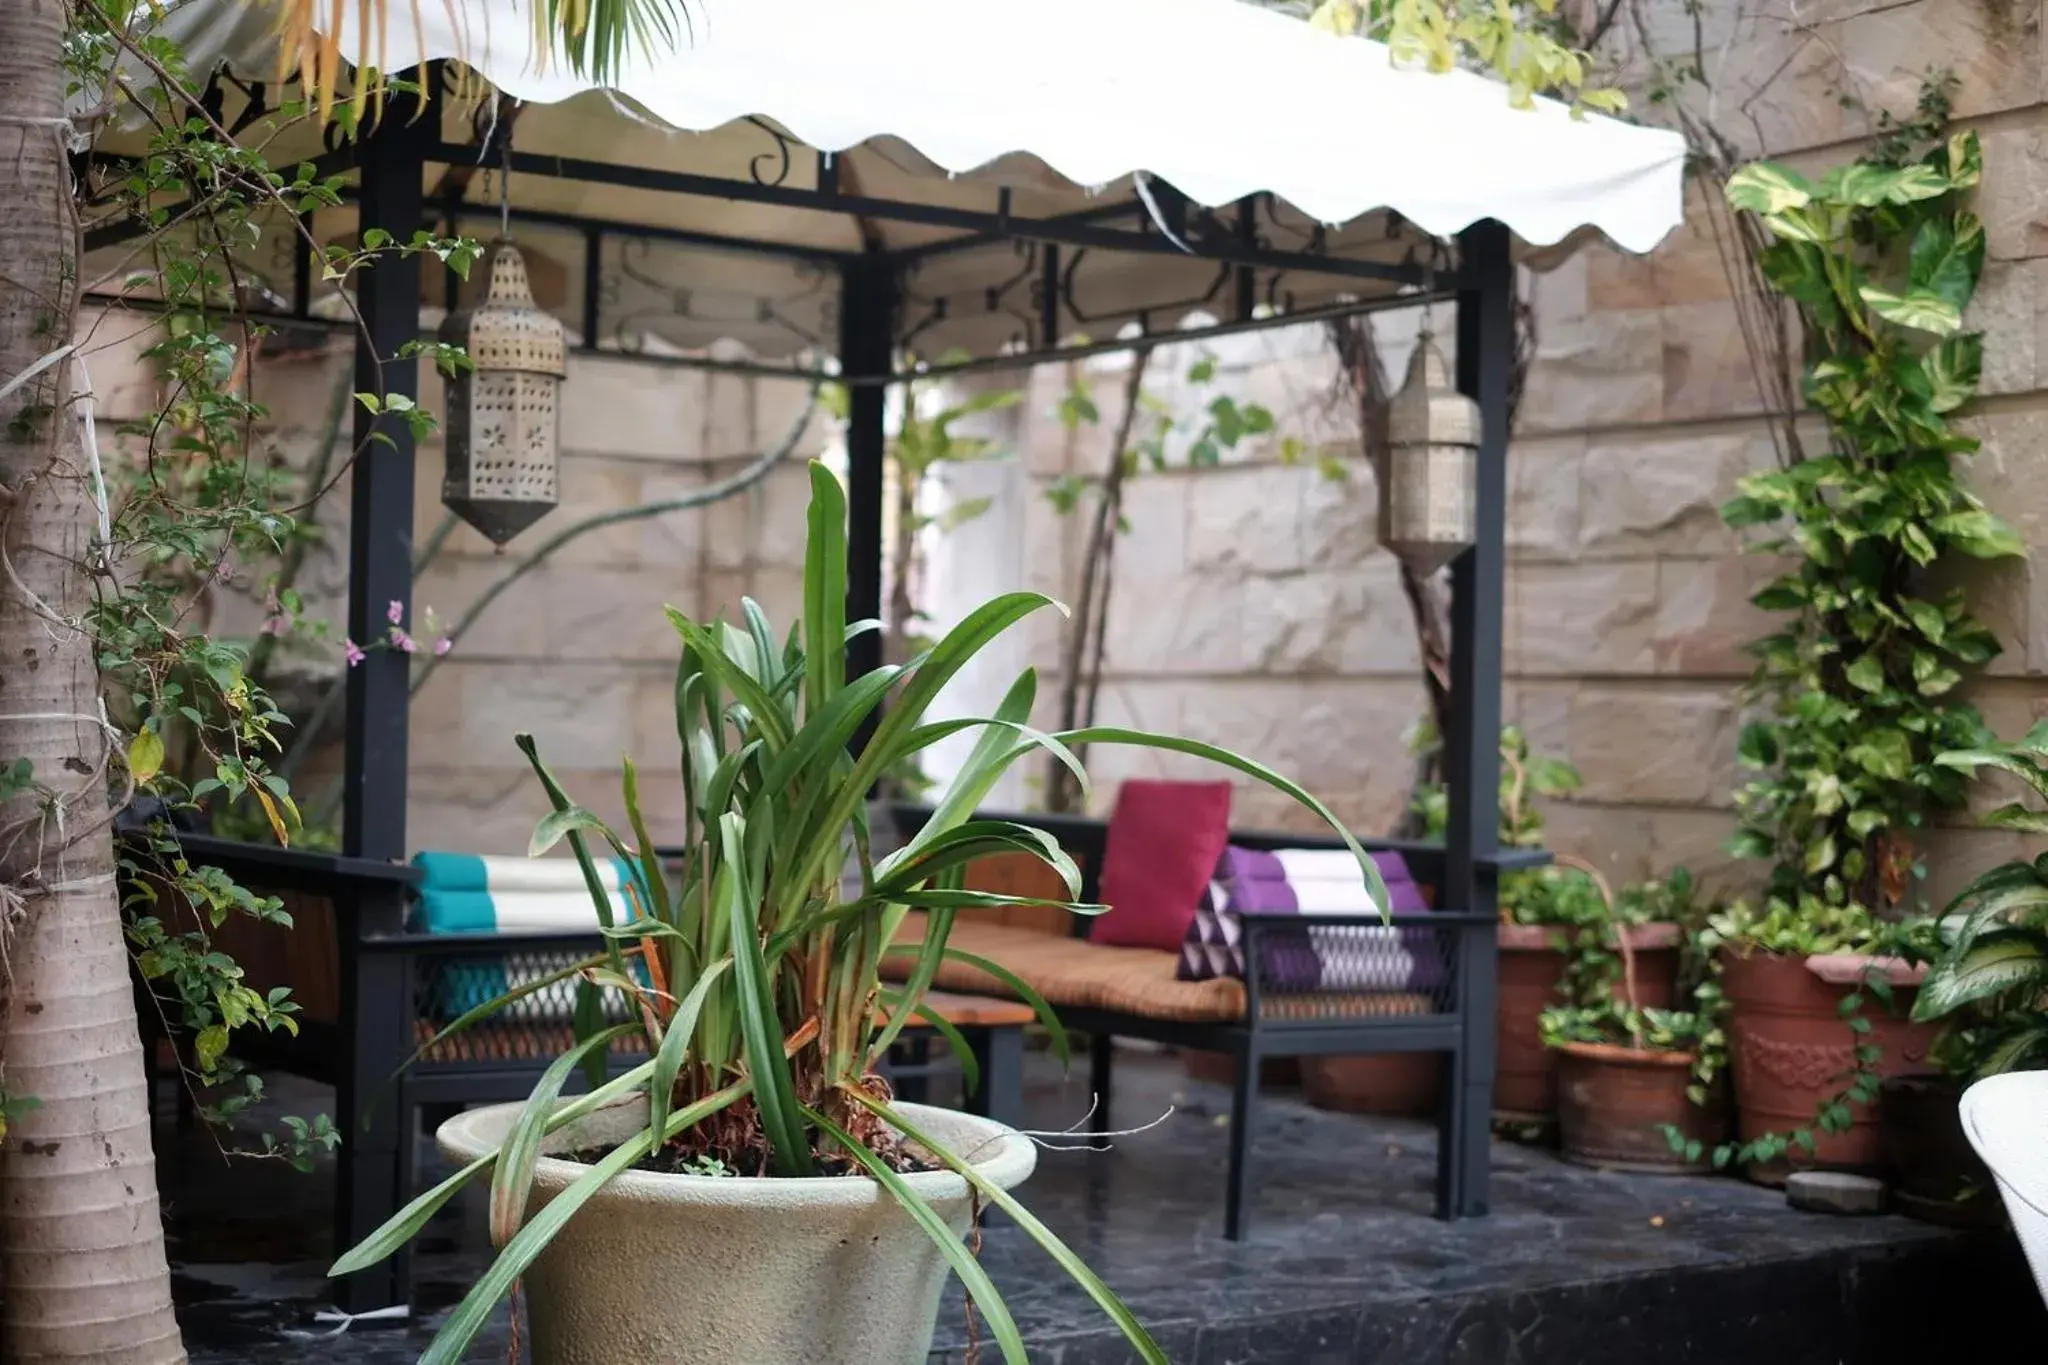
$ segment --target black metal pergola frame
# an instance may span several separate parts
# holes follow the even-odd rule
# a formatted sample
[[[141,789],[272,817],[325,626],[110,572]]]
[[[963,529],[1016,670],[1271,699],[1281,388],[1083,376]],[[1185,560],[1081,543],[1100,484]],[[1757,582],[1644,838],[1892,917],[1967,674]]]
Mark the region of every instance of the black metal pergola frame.
[[[991,190],[992,206],[976,211],[841,193],[831,157],[821,156],[819,184],[811,189],[511,151],[498,155],[516,173],[958,228],[966,238],[900,250],[834,254],[717,238],[702,245],[789,255],[834,267],[839,274],[838,357],[848,396],[849,620],[881,616],[886,384],[913,376],[895,369],[900,280],[910,263],[934,253],[1015,240],[1048,248],[1189,254],[1235,268],[1230,327],[1278,326],[1300,316],[1257,317],[1254,270],[1331,274],[1405,286],[1378,306],[1408,306],[1443,294],[1455,301],[1457,384],[1482,410],[1475,544],[1452,564],[1450,724],[1444,739],[1449,811],[1440,904],[1480,916],[1497,911],[1499,751],[1508,405],[1514,349],[1514,271],[1510,233],[1498,220],[1476,222],[1459,235],[1456,268],[1338,259],[1317,248],[1278,251],[1251,238],[1252,205],[1227,215],[1194,208],[1169,190],[1153,194],[1167,221],[1157,224],[1143,206],[1122,203],[1050,220],[1014,215],[1006,191]],[[376,638],[392,600],[411,604],[415,449],[404,421],[359,410],[351,488],[348,628],[352,639]],[[409,659],[374,651],[347,676],[343,852],[356,858],[405,860]],[[385,119],[358,146],[360,229],[382,227],[401,240],[449,213],[424,193],[429,165],[476,165],[480,148],[441,141],[438,118]],[[1487,1208],[1490,1099],[1494,1068],[1497,949],[1490,935],[1462,935],[1464,1088],[1445,1102],[1461,1119],[1449,1132],[1461,1174],[1455,1212],[1476,1215]],[[364,272],[357,297],[364,322],[356,355],[356,389],[417,397],[417,367],[389,362],[419,332],[420,261],[384,258]],[[880,638],[870,632],[850,646],[849,669],[863,671],[879,665]],[[649,230],[595,221],[581,223],[593,248],[604,233]],[[1001,362],[1018,366],[1064,354],[1047,344]],[[584,349],[596,350],[595,328],[585,330]]]
[[[428,167],[506,166],[515,174],[956,229],[957,238],[891,250],[866,233],[866,250],[839,252],[513,208],[510,217],[578,231],[585,243],[582,353],[633,355],[601,344],[599,264],[604,243],[616,236],[674,240],[693,247],[791,257],[836,279],[838,378],[848,386],[849,620],[881,616],[886,387],[936,371],[903,365],[907,276],[921,262],[955,251],[1019,243],[1019,279],[1032,308],[994,294],[966,302],[1022,318],[1022,341],[1011,352],[949,369],[1006,367],[1447,298],[1455,304],[1457,384],[1482,410],[1475,544],[1451,565],[1450,722],[1444,737],[1449,816],[1437,902],[1474,921],[1496,915],[1498,875],[1509,862],[1497,843],[1508,400],[1515,344],[1515,277],[1510,232],[1500,221],[1480,220],[1458,234],[1455,265],[1349,259],[1331,253],[1324,229],[1302,229],[1296,250],[1267,244],[1276,205],[1261,195],[1220,211],[1202,208],[1155,180],[1148,205],[1122,200],[1054,218],[1015,214],[1009,191],[990,187],[987,206],[975,210],[846,193],[835,157],[796,147],[773,127],[770,174],[758,162],[745,180],[522,152],[483,137],[468,145],[444,141],[439,116],[385,118],[356,143],[331,148],[318,162],[323,174],[356,169],[359,232],[380,227],[402,241],[418,230],[497,215],[491,207],[425,190]],[[409,658],[397,651],[373,651],[346,676],[343,858],[359,868],[406,860]],[[411,606],[416,441],[402,418],[358,409],[351,476],[348,634],[359,641],[380,636],[392,601]],[[1166,330],[1137,315],[1141,336],[1060,346],[1058,332],[1062,279],[1086,252],[1182,255],[1216,263],[1215,284],[1199,303],[1224,320],[1206,329]],[[1463,1004],[1457,1023],[1457,1093],[1446,1094],[1443,1140],[1454,1147],[1447,1213],[1469,1216],[1486,1212],[1498,962],[1492,933],[1459,933],[1456,966]],[[393,361],[420,334],[421,258],[384,257],[358,276],[355,390],[417,398],[418,366]],[[369,963],[343,976],[342,1009],[358,1013],[404,1011],[411,983]],[[1397,291],[1332,307],[1289,310],[1283,282],[1289,274],[1349,278]],[[310,322],[311,247],[297,242],[292,305],[266,316]],[[879,665],[880,636],[869,632],[850,645],[849,669],[865,671]],[[802,377],[803,369],[670,358],[660,362]],[[817,155],[815,187],[786,184],[791,155]],[[366,1097],[343,1093],[342,1111],[357,1112]],[[959,300],[921,301],[941,313]]]

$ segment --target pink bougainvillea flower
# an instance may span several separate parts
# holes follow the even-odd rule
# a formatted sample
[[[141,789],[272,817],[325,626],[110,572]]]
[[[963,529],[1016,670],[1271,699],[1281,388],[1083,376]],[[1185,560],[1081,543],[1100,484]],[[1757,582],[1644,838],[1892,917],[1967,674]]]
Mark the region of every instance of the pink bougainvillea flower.
[[[390,632],[393,647],[405,653],[410,654],[416,651],[417,646],[415,641],[402,630],[395,627]]]
[[[434,642],[433,651],[436,656],[444,656],[452,650],[454,642],[449,636],[441,636]]]
[[[404,618],[404,606],[402,602],[397,600],[393,600],[388,603],[387,614],[387,619],[394,626],[400,625]]]
[[[361,663],[366,657],[364,651],[351,640],[344,637],[343,644],[343,651],[346,662],[349,667],[353,667]]]

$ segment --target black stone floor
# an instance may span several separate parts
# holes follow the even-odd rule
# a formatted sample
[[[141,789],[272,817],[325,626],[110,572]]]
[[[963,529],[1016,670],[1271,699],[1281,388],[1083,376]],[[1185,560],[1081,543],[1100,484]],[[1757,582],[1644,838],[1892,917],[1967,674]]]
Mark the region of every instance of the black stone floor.
[[[1492,1216],[1448,1225],[1429,1217],[1434,1135],[1429,1125],[1324,1114],[1282,1093],[1264,1102],[1255,1140],[1257,1199],[1249,1240],[1233,1245],[1220,1237],[1227,1094],[1186,1078],[1171,1058],[1128,1053],[1119,1057],[1118,1122],[1170,1117],[1104,1152],[1047,1150],[1022,1195],[1129,1303],[1177,1365],[1609,1365],[1921,1365],[1930,1357],[1985,1355],[2002,1342],[2048,1340],[2048,1321],[2009,1234],[1956,1236],[1895,1218],[1843,1219],[1791,1212],[1778,1194],[1729,1179],[1631,1177],[1574,1168],[1539,1150],[1496,1142]],[[401,1327],[360,1324],[338,1338],[311,1338],[330,1252],[328,1173],[300,1176],[274,1162],[225,1165],[201,1141],[165,1133],[163,1166],[179,1304],[194,1365],[385,1365],[414,1359],[485,1260],[478,1198],[433,1226],[416,1262],[418,1318]],[[982,1255],[1039,1359],[1054,1365],[1112,1365],[1131,1357],[1091,1304],[1014,1227],[990,1229]],[[1028,1100],[1034,1124],[1063,1129],[1087,1110],[1085,1074],[1064,1080],[1045,1058],[1034,1058]],[[932,1365],[964,1365],[969,1358],[957,1287],[943,1310]],[[283,1113],[318,1110],[326,1093],[277,1078],[271,1104]],[[468,1358],[505,1362],[508,1324],[503,1313]]]

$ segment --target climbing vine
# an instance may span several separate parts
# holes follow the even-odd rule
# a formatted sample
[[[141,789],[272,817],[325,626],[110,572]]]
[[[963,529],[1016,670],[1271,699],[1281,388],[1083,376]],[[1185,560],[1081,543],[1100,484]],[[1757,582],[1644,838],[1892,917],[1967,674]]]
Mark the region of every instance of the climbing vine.
[[[1827,449],[1744,479],[1722,517],[1752,535],[1752,548],[1790,561],[1752,600],[1783,622],[1749,647],[1758,662],[1745,696],[1757,715],[1741,732],[1740,759],[1754,775],[1737,793],[1736,853],[1770,861],[1769,905],[1751,932],[1835,924],[1852,945],[1876,918],[1910,908],[1912,883],[1921,873],[1916,834],[1931,816],[1963,804],[1967,775],[1934,762],[1943,751],[1974,746],[1985,732],[1977,710],[1954,695],[1966,675],[1999,652],[1997,638],[1936,575],[1959,560],[2021,555],[2021,540],[1963,485],[1955,461],[1979,446],[1953,419],[1978,389],[1984,339],[1961,323],[1984,263],[1984,228],[1965,200],[1982,175],[1981,149],[1974,131],[1946,135],[1946,99],[1935,89],[1916,123],[1815,183],[1770,162],[1744,168],[1727,185],[1729,204],[1758,218],[1771,237],[1760,263],[1774,290],[1796,308],[1805,336],[1804,396],[1828,421]]]
[[[1753,537],[1752,547],[1790,563],[1752,599],[1783,622],[1750,646],[1758,663],[1744,695],[1756,715],[1741,732],[1739,759],[1754,775],[1737,791],[1736,853],[1771,863],[1763,906],[1733,905],[1710,926],[1709,946],[1778,952],[1929,953],[1932,944],[1913,888],[1924,872],[1917,836],[1933,816],[1962,806],[1970,778],[1938,756],[1980,744],[1988,733],[1976,709],[1954,695],[1966,676],[1999,653],[1997,637],[1937,575],[1958,561],[2022,555],[2021,539],[1964,486],[1955,460],[1979,448],[1954,420],[1979,389],[1984,338],[1962,326],[1985,261],[1985,230],[1967,200],[1983,173],[1977,134],[1948,131],[1950,81],[1928,83],[1913,119],[1889,125],[1866,156],[1813,181],[1772,162],[1746,166],[1728,181],[1727,202],[1761,229],[1755,263],[1772,291],[1795,308],[1803,342],[1802,396],[1827,420],[1827,448],[1743,479],[1722,518]],[[1854,1067],[1807,1127],[1716,1152],[1718,1162],[1768,1160],[1850,1126],[1855,1107],[1875,1100],[1882,1057],[1866,1010],[1892,1006],[1888,985],[1873,971],[1839,1006],[1854,1039]]]

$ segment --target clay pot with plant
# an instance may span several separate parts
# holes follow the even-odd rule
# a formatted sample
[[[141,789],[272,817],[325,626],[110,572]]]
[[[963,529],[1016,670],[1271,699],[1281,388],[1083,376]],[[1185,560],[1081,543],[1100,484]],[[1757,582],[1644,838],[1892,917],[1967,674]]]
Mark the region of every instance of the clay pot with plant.
[[[1652,1173],[1682,1173],[1709,1169],[1726,1122],[1719,1076],[1723,1060],[1722,1035],[1707,1010],[1677,1010],[1649,1003],[1643,966],[1631,929],[1621,918],[1611,887],[1595,869],[1584,868],[1608,913],[1603,935],[1620,961],[1620,980],[1594,1002],[1547,1008],[1540,1020],[1542,1040],[1557,1062],[1557,1121],[1561,1153],[1569,1160],[1598,1167]]]
[[[1726,1001],[1731,1073],[1736,1104],[1736,1145],[1723,1155],[1760,1184],[1778,1185],[1792,1169],[1809,1168],[1872,1172],[1882,1169],[1877,1100],[1884,1080],[1933,1074],[1934,1027],[1911,1019],[1933,928],[1926,920],[1884,921],[1857,906],[1827,906],[1811,900],[1796,910],[1773,898],[1760,912],[1740,901],[1710,920],[1706,942],[1715,951],[1719,989]]]

